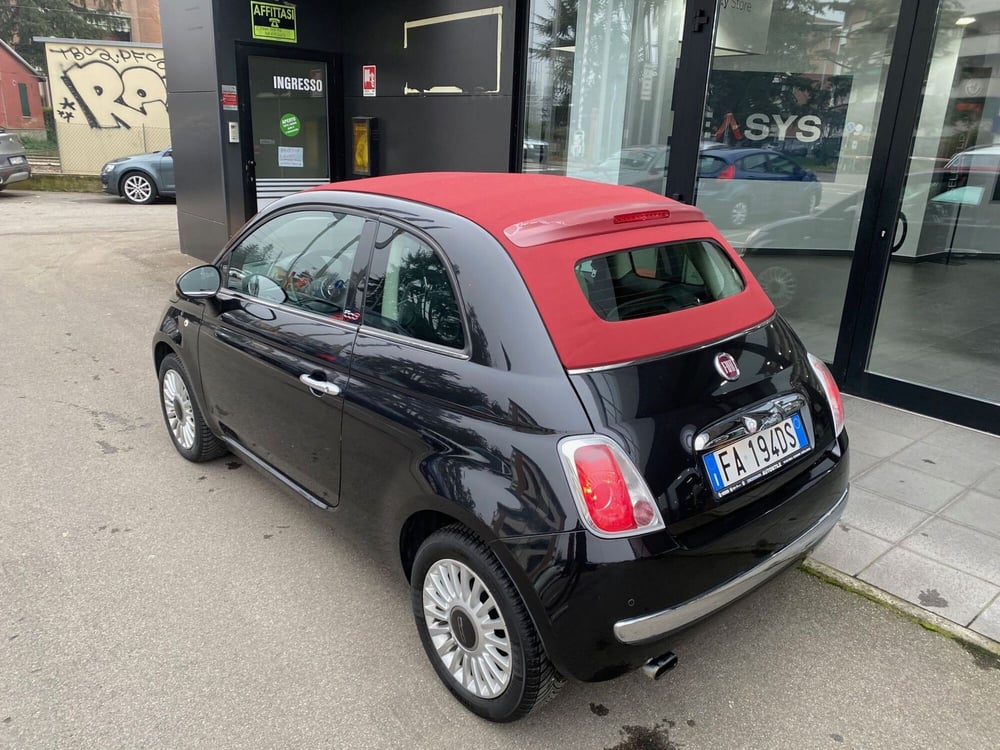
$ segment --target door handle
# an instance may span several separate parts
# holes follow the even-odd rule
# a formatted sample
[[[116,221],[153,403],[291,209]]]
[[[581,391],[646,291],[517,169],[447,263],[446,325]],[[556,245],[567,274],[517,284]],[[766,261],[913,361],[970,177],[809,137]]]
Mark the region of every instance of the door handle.
[[[317,379],[307,374],[303,374],[299,376],[299,380],[310,388],[314,395],[318,396],[327,395],[336,396],[341,394],[342,390],[338,385],[329,381]]]

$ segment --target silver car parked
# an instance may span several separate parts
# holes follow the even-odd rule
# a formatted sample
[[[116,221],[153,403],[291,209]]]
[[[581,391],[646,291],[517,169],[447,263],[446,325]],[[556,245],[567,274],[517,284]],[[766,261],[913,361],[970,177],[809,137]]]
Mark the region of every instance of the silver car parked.
[[[0,190],[4,189],[10,184],[27,180],[31,177],[31,168],[23,145],[18,136],[0,127]]]

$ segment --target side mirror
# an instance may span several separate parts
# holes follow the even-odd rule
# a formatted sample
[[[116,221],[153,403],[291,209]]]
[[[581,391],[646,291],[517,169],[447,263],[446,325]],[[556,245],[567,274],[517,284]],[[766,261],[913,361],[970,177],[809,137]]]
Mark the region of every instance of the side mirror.
[[[219,291],[221,286],[221,275],[218,268],[213,265],[201,265],[190,269],[179,276],[176,281],[176,287],[179,294],[186,298],[193,299],[214,297]]]

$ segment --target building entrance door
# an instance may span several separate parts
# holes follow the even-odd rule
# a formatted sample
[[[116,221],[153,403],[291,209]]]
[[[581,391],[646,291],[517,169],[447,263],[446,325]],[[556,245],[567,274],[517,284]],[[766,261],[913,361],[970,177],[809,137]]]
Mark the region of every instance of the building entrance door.
[[[1000,39],[1000,0],[954,0],[956,2],[918,5],[911,54],[921,64],[908,66],[902,87],[897,127],[883,185],[891,187],[876,203],[876,231],[860,294],[863,302],[851,346],[843,348],[849,387],[860,394],[1000,434],[1000,315],[997,311],[996,290],[1000,283],[1000,256],[995,239],[1000,228]],[[891,247],[877,240],[896,226]]]
[[[266,54],[244,54],[245,88],[247,105],[242,117],[245,193],[247,218],[278,198],[340,178],[336,157],[331,158],[331,144],[339,142],[336,138],[342,105],[331,82],[335,77],[334,63],[319,56],[312,58],[286,57],[270,52]]]

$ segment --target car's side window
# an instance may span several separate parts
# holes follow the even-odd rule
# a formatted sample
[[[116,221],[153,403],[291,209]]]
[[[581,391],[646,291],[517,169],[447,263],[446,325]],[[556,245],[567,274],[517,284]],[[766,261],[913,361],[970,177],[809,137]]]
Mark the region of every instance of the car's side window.
[[[766,173],[767,169],[766,165],[767,159],[767,154],[755,154],[743,158],[739,162],[739,167],[742,171],[752,173]]]
[[[796,164],[790,160],[784,157],[777,155],[772,156],[768,165],[769,171],[776,174],[789,175],[796,174],[799,170]]]
[[[407,336],[426,342],[459,349],[464,348],[465,336],[457,297],[444,261],[434,249],[415,235],[396,227],[384,224],[380,228],[376,242],[376,258],[366,287],[363,320],[364,325]]]
[[[365,221],[362,217],[340,212],[317,210],[304,210],[280,215],[256,229],[236,246],[223,261],[222,274],[227,288],[274,302],[281,302],[323,314],[337,314],[343,310],[351,283],[351,274]]]
[[[698,173],[698,177],[712,177],[723,169],[727,165],[723,160],[712,156],[702,155],[699,160]]]

